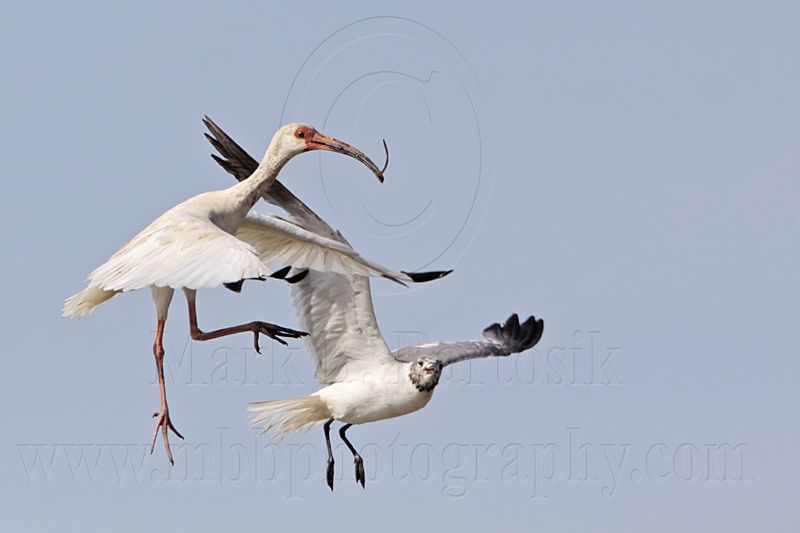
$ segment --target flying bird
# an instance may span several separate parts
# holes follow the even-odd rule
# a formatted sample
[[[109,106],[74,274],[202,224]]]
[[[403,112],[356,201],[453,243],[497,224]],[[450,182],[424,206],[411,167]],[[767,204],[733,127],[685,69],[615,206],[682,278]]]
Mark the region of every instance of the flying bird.
[[[517,314],[513,314],[502,324],[494,323],[483,330],[484,341],[434,342],[390,351],[378,327],[371,300],[369,277],[311,271],[306,278],[293,286],[294,305],[302,327],[309,332],[308,343],[315,366],[315,376],[324,387],[311,395],[298,398],[257,402],[250,406],[252,425],[284,435],[322,422],[328,453],[326,479],[328,486],[333,490],[334,464],[330,438],[331,424],[336,420],[344,423],[339,430],[339,435],[354,457],[356,481],[365,487],[365,474],[363,460],[345,434],[351,426],[400,416],[420,410],[428,404],[445,366],[466,360],[494,356],[507,356],[525,351],[537,344],[543,334],[543,321],[532,316],[520,324]]]
[[[277,178],[270,187],[261,196],[266,202],[279,207],[289,214],[289,221],[273,215],[264,215],[268,219],[291,224],[299,231],[305,230],[321,238],[336,241],[351,253],[356,254],[351,245],[339,231],[335,230],[280,182]],[[231,175],[241,182],[249,178],[258,166],[258,162],[253,158],[210,118],[206,116],[203,121],[209,132],[204,135],[221,156],[212,154],[212,158]],[[399,274],[386,270],[379,275],[397,282],[409,282],[420,283],[435,280],[450,274],[453,270],[424,272],[409,272],[403,271]],[[290,282],[298,281],[306,274],[301,271]],[[316,268],[323,271],[332,269]],[[347,272],[336,270],[340,273]]]
[[[356,481],[364,487],[366,478],[362,458],[345,434],[351,426],[409,414],[427,406],[445,366],[465,360],[493,356],[507,356],[522,352],[536,345],[543,334],[543,321],[532,316],[521,323],[515,313],[502,324],[496,323],[483,329],[483,341],[442,342],[421,344],[390,351],[379,329],[372,303],[369,277],[312,271],[292,287],[294,305],[302,327],[310,333],[307,340],[315,367],[315,376],[325,387],[307,397],[259,402],[251,404],[252,424],[282,435],[322,422],[328,455],[326,481],[332,491],[334,482],[334,461],[330,438],[331,425],[335,420],[345,423],[339,430],[339,435],[354,457]],[[267,200],[284,208],[294,222],[321,235],[346,244],[344,236],[334,230],[277,181],[265,195]],[[213,156],[228,172],[240,179],[250,174],[255,161],[211,120],[206,117],[205,122],[212,135],[207,136],[224,158]],[[450,272],[422,273],[421,277],[435,278]]]
[[[273,272],[268,265],[279,264],[308,269],[315,268],[348,274],[379,275],[398,281],[412,280],[410,276],[389,270],[364,259],[350,247],[307,230],[286,220],[249,213],[254,204],[272,185],[283,166],[296,155],[313,150],[332,151],[350,156],[367,166],[382,183],[385,166],[382,170],[362,152],[305,124],[290,124],[282,127],[275,133],[261,163],[252,166],[249,178],[227,189],[203,193],[181,203],[161,215],[89,275],[87,288],[67,299],[63,309],[63,316],[71,318],[87,315],[99,305],[121,293],[150,287],[155,306],[157,322],[153,349],[160,388],[160,405],[151,444],[151,454],[160,430],[168,458],[174,464],[169,442],[169,430],[183,438],[171,422],[167,400],[163,366],[164,352],[162,340],[169,307],[175,289],[182,288],[188,303],[190,333],[193,340],[208,340],[243,332],[253,333],[256,351],[261,333],[285,345],[283,338],[297,338],[307,333],[261,321],[257,321],[211,331],[202,331],[197,323],[196,290],[224,286],[237,291],[245,279],[286,278],[287,268]],[[287,280],[296,283],[306,274],[301,273]]]

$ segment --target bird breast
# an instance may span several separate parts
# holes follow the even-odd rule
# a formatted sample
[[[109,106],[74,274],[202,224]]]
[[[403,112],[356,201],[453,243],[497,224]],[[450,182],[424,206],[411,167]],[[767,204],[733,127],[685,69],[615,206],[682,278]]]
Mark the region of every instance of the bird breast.
[[[333,418],[347,423],[356,424],[366,423],[405,415],[423,408],[431,399],[432,391],[418,391],[406,376],[389,376],[381,378],[368,377],[358,380],[335,383],[324,388],[316,393],[325,403]]]

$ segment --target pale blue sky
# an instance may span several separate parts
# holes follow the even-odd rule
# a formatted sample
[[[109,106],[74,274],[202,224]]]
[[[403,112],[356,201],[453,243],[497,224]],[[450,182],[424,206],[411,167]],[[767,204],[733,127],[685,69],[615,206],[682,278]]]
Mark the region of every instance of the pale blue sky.
[[[185,2],[181,3],[29,2],[5,6],[0,22],[2,189],[7,250],[2,263],[4,288],[0,509],[7,529],[24,531],[275,530],[333,529],[403,531],[422,529],[574,531],[794,531],[798,472],[797,357],[800,169],[800,9],[792,2],[533,3],[525,7],[503,2],[443,7],[414,1],[379,8],[375,3]],[[158,399],[151,351],[154,311],[146,291],[117,298],[83,321],[59,319],[62,299],[81,288],[85,275],[158,214],[191,195],[233,183],[211,160],[200,120],[206,113],[259,158],[280,122],[305,120],[381,159],[381,137],[388,140],[392,161],[383,186],[350,161],[332,154],[299,156],[281,175],[285,183],[370,258],[397,268],[456,268],[447,280],[407,290],[375,281],[377,314],[389,344],[476,338],[483,327],[516,312],[544,317],[545,334],[538,348],[515,359],[452,368],[426,409],[408,417],[351,429],[348,436],[365,453],[367,490],[356,486],[348,453],[341,446],[335,493],[324,485],[324,440],[319,427],[277,443],[256,438],[245,419],[246,402],[307,394],[318,388],[300,342],[254,357],[248,336],[188,345],[184,301],[176,299],[168,326],[167,360],[175,378],[168,389],[173,420],[188,439],[169,470],[160,445],[152,458],[144,453]],[[286,285],[252,283],[242,295],[209,290],[199,296],[200,324],[210,328],[258,319],[296,326]]]

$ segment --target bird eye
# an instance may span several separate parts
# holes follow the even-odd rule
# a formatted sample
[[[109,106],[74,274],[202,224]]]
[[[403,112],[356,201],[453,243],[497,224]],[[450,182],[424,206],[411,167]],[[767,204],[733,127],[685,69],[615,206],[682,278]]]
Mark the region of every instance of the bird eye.
[[[302,130],[298,129],[296,132],[296,136],[299,138],[304,138],[305,136],[305,132]]]
[[[421,366],[423,366],[423,361],[418,361],[418,365]]]

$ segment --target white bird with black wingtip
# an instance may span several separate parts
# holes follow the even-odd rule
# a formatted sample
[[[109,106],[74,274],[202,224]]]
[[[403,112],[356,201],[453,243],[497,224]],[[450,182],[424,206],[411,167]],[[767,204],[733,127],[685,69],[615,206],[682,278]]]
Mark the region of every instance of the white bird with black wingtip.
[[[252,332],[257,352],[259,335],[264,334],[285,345],[281,337],[296,338],[306,333],[260,321],[209,331],[202,331],[197,324],[196,290],[223,286],[239,291],[245,279],[285,278],[289,268],[272,271],[270,266],[281,265],[387,277],[399,282],[414,281],[410,276],[389,270],[364,259],[350,247],[308,231],[284,219],[249,213],[254,204],[271,186],[284,165],[295,156],[313,150],[331,151],[350,156],[367,166],[382,183],[384,171],[359,150],[341,141],[322,134],[307,124],[290,124],[282,127],[275,133],[262,161],[252,166],[249,179],[223,190],[203,193],[178,204],[155,220],[90,274],[87,288],[65,300],[63,316],[73,318],[87,315],[100,305],[121,293],[150,287],[156,308],[157,320],[155,341],[153,347],[160,389],[160,406],[151,444],[151,454],[160,430],[169,461],[173,462],[168,436],[168,430],[183,438],[173,425],[168,408],[163,364],[164,352],[162,340],[169,307],[175,289],[183,288],[188,304],[191,337],[196,340],[208,340],[243,332]],[[301,273],[286,281],[298,282],[305,273]]]
[[[344,422],[338,433],[354,456],[356,481],[365,486],[365,473],[362,458],[344,434],[352,425],[368,423],[409,414],[425,407],[431,399],[445,366],[469,359],[516,354],[533,347],[540,339],[543,332],[543,321],[532,316],[521,324],[515,313],[503,324],[495,323],[483,330],[484,341],[440,342],[407,347],[391,352],[380,334],[373,312],[368,278],[311,271],[307,277],[293,287],[295,306],[302,325],[309,333],[308,339],[316,367],[315,376],[325,387],[307,397],[259,402],[251,405],[252,423],[282,436],[310,425],[323,422],[328,454],[327,483],[333,490],[334,462],[330,439],[330,427],[334,420]],[[321,295],[337,293],[333,300]]]
[[[344,422],[338,433],[354,456],[356,481],[365,487],[364,461],[345,434],[351,426],[405,415],[425,407],[431,399],[444,367],[460,361],[491,356],[507,356],[525,351],[537,344],[543,333],[543,321],[532,316],[520,324],[517,314],[511,315],[504,324],[495,323],[483,330],[484,341],[440,342],[407,347],[392,352],[381,335],[373,309],[369,277],[310,271],[306,277],[292,286],[294,305],[301,325],[309,334],[307,341],[316,368],[315,376],[325,387],[306,397],[259,402],[251,404],[252,424],[274,431],[281,436],[317,423],[323,423],[328,455],[326,481],[332,491],[334,480],[334,462],[330,439],[330,427],[334,420]],[[277,181],[264,196],[266,200],[285,209],[294,223],[321,236],[349,245],[341,233],[333,229]],[[225,159],[213,156],[221,166],[240,180],[247,178],[256,162],[208,117],[205,122],[213,136],[208,138]],[[413,274],[414,281],[425,281],[447,275],[450,271]]]

